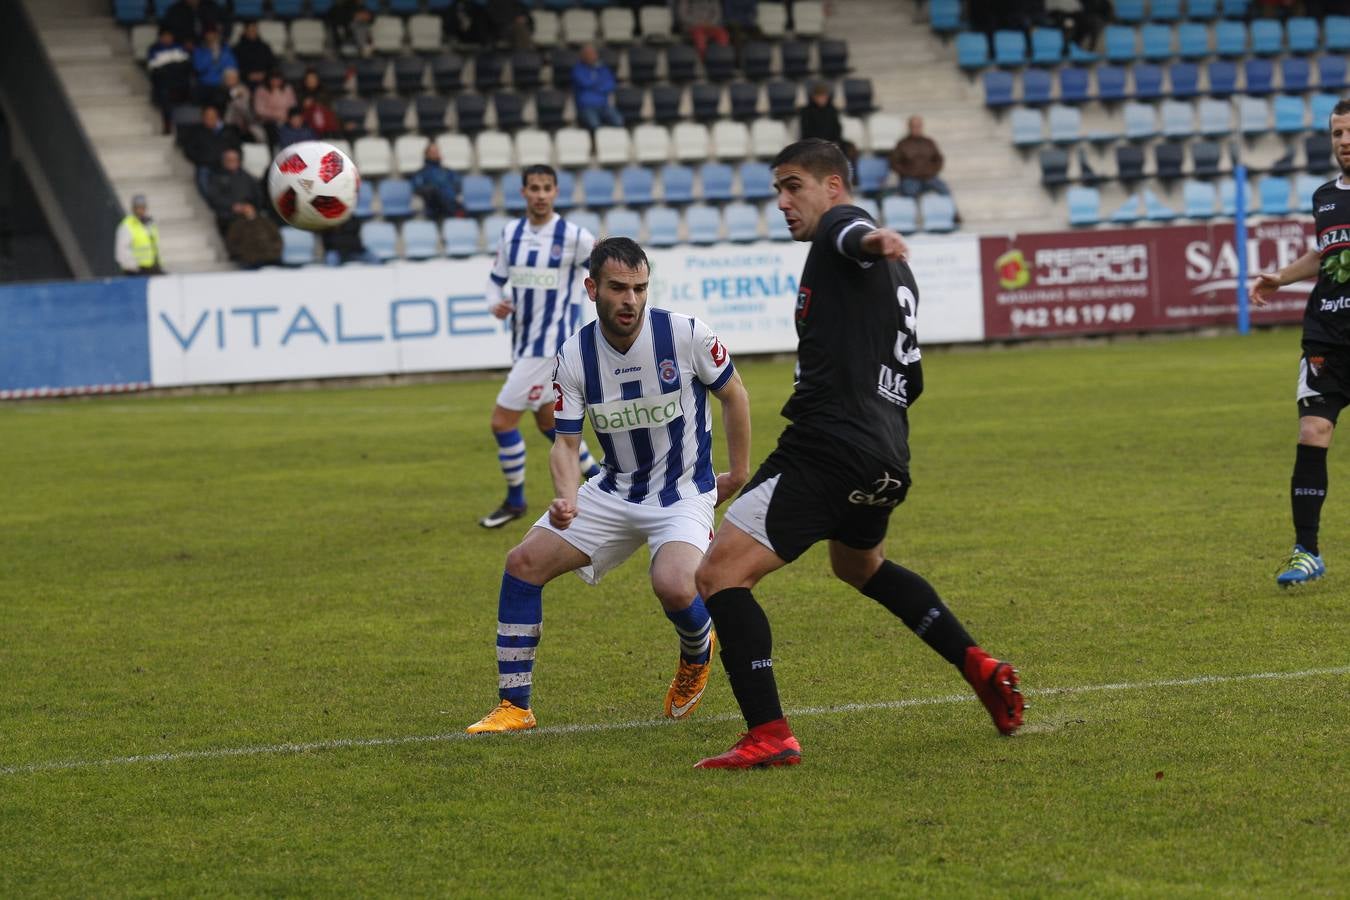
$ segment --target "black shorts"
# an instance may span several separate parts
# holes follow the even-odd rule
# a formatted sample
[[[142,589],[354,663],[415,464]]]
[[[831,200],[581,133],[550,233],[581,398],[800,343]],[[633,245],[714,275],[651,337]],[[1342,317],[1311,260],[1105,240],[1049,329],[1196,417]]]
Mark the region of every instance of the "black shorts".
[[[1309,345],[1305,348],[1300,363],[1297,397],[1300,416],[1316,416],[1335,423],[1341,410],[1350,403],[1350,353],[1347,349]]]
[[[823,433],[789,424],[774,451],[766,459],[725,514],[727,520],[756,539],[786,561],[792,561],[820,540],[835,540],[854,549],[871,549],[884,540],[891,511],[903,502],[910,485],[908,471],[834,439]]]

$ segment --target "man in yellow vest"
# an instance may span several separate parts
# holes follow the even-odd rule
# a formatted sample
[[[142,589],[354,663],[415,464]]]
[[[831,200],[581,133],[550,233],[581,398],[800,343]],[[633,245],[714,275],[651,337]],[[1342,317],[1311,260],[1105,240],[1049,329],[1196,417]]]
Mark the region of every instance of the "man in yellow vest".
[[[158,228],[149,215],[145,196],[138,194],[132,198],[132,214],[127,215],[119,225],[116,235],[116,260],[125,275],[142,275],[163,274],[159,250],[159,235]]]

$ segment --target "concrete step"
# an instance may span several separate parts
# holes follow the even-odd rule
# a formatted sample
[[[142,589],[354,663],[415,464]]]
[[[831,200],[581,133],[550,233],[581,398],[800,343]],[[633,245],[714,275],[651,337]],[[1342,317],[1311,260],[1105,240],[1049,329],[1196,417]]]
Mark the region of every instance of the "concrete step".
[[[77,62],[114,59],[114,50],[112,44],[103,42],[92,43],[80,41],[68,44],[46,44],[46,49],[53,62],[59,65],[66,62]]]
[[[192,172],[190,164],[182,158],[162,159],[149,158],[135,153],[134,155],[100,156],[101,161],[110,179],[115,182],[125,180],[170,179],[183,179],[184,183],[191,184]]]

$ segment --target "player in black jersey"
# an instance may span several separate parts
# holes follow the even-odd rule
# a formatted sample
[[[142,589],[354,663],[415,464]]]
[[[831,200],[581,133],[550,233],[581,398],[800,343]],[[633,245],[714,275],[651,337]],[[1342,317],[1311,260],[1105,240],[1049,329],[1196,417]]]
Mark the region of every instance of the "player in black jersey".
[[[750,591],[762,577],[796,559],[815,542],[828,539],[834,574],[892,612],[967,677],[1004,735],[1021,726],[1023,705],[1015,669],[982,651],[924,578],[885,559],[883,544],[890,513],[903,501],[910,484],[907,410],[924,388],[916,325],[918,290],[904,258],[908,249],[899,233],[878,227],[865,211],[851,204],[849,163],[835,144],[813,138],[788,145],[772,162],[779,205],[794,239],[812,243],[803,271],[796,306],[798,362],[794,391],[782,412],[790,421],[776,447],[731,506],[695,577],[722,644],[721,657],[749,730],[728,752],[699,762],[698,768],[735,768],[799,763],[802,752],[783,715],[773,674],[771,632],[767,618]]]
[[[1281,587],[1297,586],[1322,577],[1327,570],[1321,556],[1318,535],[1321,509],[1328,489],[1327,454],[1339,413],[1350,401],[1350,100],[1343,100],[1334,107],[1329,122],[1334,151],[1342,171],[1338,178],[1319,187],[1313,194],[1317,246],[1278,272],[1260,274],[1250,292],[1250,300],[1261,306],[1282,286],[1316,278],[1305,309],[1297,397],[1300,418],[1299,436],[1291,484],[1291,502],[1296,541],[1290,558],[1275,578]]]

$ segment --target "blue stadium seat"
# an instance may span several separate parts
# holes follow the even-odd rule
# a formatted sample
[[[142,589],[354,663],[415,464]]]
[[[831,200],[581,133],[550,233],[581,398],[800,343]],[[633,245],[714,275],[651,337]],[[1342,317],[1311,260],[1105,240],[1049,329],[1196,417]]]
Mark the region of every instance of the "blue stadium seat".
[[[931,192],[920,195],[918,202],[924,232],[946,233],[956,230],[956,211],[954,203],[951,197],[945,194]]]
[[[1215,52],[1222,57],[1241,57],[1246,55],[1248,32],[1246,25],[1240,21],[1225,20],[1217,23],[1215,27]]]
[[[1248,17],[1250,10],[1250,0],[1221,0],[1220,7],[1221,15],[1226,18],[1239,19],[1244,19]]]
[[[374,186],[369,180],[361,180],[358,190],[357,203],[352,215],[358,220],[370,219],[373,215]]]
[[[1309,89],[1311,73],[1309,61],[1302,57],[1287,57],[1280,62],[1281,80],[1281,91],[1292,94],[1300,94],[1305,92]]]
[[[889,195],[882,199],[882,215],[884,223],[887,227],[905,234],[916,232],[918,228],[918,209],[917,202],[912,198],[899,195]]]
[[[479,231],[477,225],[472,219],[464,218],[447,218],[442,225],[442,235],[447,255],[453,257],[467,257],[479,253]]]
[[[115,0],[113,12],[115,21],[121,26],[129,26],[146,22],[149,18],[144,0]]]
[[[441,255],[438,240],[438,231],[435,222],[422,219],[414,219],[405,223],[402,230],[403,246],[403,257],[407,259],[422,260],[434,258]]]
[[[263,15],[263,4],[262,0],[233,0],[233,12],[235,17],[241,19],[260,19]]]
[[[524,196],[520,190],[520,173],[516,171],[506,172],[499,176],[498,182],[503,200],[502,207],[506,212],[515,215],[521,215],[527,208],[527,203]]]
[[[1126,199],[1108,218],[1111,223],[1118,224],[1127,224],[1139,221],[1142,217],[1141,200],[1139,194],[1131,194]]]
[[[1125,86],[1126,82],[1126,71],[1123,67],[1108,65],[1103,65],[1097,69],[1097,98],[1104,102],[1117,102],[1125,99],[1127,95]]]
[[[367,255],[370,259],[382,263],[397,257],[397,231],[392,223],[384,221],[367,221],[360,226],[360,236]]]
[[[1324,181],[1321,177],[1308,173],[1300,173],[1295,176],[1294,187],[1295,196],[1297,201],[1297,211],[1308,214],[1313,214],[1313,194]]]
[[[1173,39],[1173,33],[1170,25],[1155,23],[1149,23],[1142,26],[1140,30],[1142,41],[1142,57],[1147,60],[1154,61],[1160,61],[1170,59],[1174,54],[1172,45]]]
[[[271,6],[274,15],[279,18],[292,19],[305,15],[304,0],[272,0]],[[321,16],[327,13],[331,7],[331,0],[322,4],[316,0],[311,0],[310,5],[312,15]]]
[[[1133,66],[1134,84],[1134,98],[1141,100],[1154,100],[1162,98],[1164,94],[1162,85],[1163,81],[1163,71],[1160,66],[1149,63],[1140,63]]]
[[[641,217],[636,211],[623,207],[616,207],[607,214],[604,221],[605,237],[625,237],[639,241],[641,232]]]
[[[987,38],[983,33],[973,32],[959,32],[956,37],[957,64],[963,69],[970,70],[982,69],[990,64]]]
[[[1310,99],[1309,104],[1311,119],[1314,129],[1322,129],[1327,127],[1333,110],[1340,99],[1339,95],[1325,92],[1320,92],[1313,95]]]
[[[642,166],[630,165],[622,169],[619,174],[619,179],[625,205],[632,207],[646,206],[654,203],[654,187],[655,177],[652,170]]]
[[[1044,141],[1044,122],[1042,116],[1038,111],[1019,107],[1012,110],[1010,120],[1012,139],[1015,146],[1022,147],[1028,147],[1037,146]]]
[[[1031,62],[1035,65],[1057,65],[1064,57],[1064,36],[1062,30],[1055,28],[1037,27],[1031,31]]]
[[[1078,44],[1073,42],[1068,42],[1067,46],[1068,54],[1067,59],[1070,64],[1091,64],[1096,63],[1100,60],[1100,56],[1095,52],[1085,49]]]
[[[1027,105],[1042,105],[1049,103],[1053,89],[1053,82],[1051,73],[1043,69],[1025,69],[1022,74],[1022,102]]]
[[[876,155],[864,155],[859,158],[856,165],[856,189],[864,195],[876,194],[881,192],[890,173],[889,161],[884,157]],[[1019,113],[1032,111],[1019,109],[1012,110],[1014,118]]]
[[[994,33],[994,63],[1000,66],[1017,68],[1026,65],[1027,59],[1026,37],[1021,31],[1007,30],[999,30]]]
[[[1282,134],[1289,134],[1300,133],[1305,130],[1305,119],[1306,107],[1301,97],[1286,95],[1280,95],[1274,98],[1274,127],[1276,132]]]
[[[1239,130],[1243,135],[1258,135],[1269,131],[1271,124],[1270,106],[1262,98],[1240,95],[1237,99]]]
[[[288,266],[300,266],[309,264],[315,261],[317,242],[315,233],[288,226],[282,226],[281,230],[282,244],[282,264]]]
[[[1041,170],[1041,181],[1044,186],[1051,187],[1066,183],[1070,180],[1068,175],[1069,157],[1068,151],[1062,148],[1054,147],[1048,147],[1041,150],[1038,155],[1038,160]]]
[[[1193,163],[1193,174],[1197,177],[1214,177],[1218,175],[1222,166],[1222,147],[1217,141],[1195,141],[1190,146]]]
[[[1198,60],[1208,56],[1210,52],[1210,40],[1208,28],[1205,24],[1194,22],[1184,22],[1179,25],[1177,30],[1178,40],[1178,55],[1185,60]]]
[[[482,242],[487,254],[495,254],[499,247],[505,225],[510,221],[510,217],[497,213],[493,213],[484,217],[481,222]],[[594,235],[595,231],[574,216],[568,216],[569,220],[582,227],[586,227]]]
[[[385,0],[388,11],[393,14],[406,16],[420,12],[420,0]]]
[[[479,215],[491,212],[496,208],[494,198],[495,184],[490,176],[479,174],[469,174],[464,176],[461,182],[461,198],[463,206],[468,213],[475,215]]]
[[[1325,50],[1329,52],[1339,52],[1350,51],[1350,16],[1338,15],[1326,16],[1323,22],[1324,32]]]
[[[1288,49],[1290,53],[1301,55],[1308,55],[1317,52],[1320,44],[1320,38],[1317,20],[1309,17],[1304,16],[1290,18],[1287,23],[1287,35]]]
[[[1173,98],[1184,99],[1196,96],[1200,93],[1198,86],[1199,74],[1199,68],[1197,64],[1190,62],[1180,62],[1172,64],[1169,68],[1170,93]]]
[[[603,209],[615,205],[616,178],[613,173],[604,169],[593,168],[582,171],[581,176],[582,204],[591,209]]]
[[[1237,185],[1235,179],[1231,177],[1227,177],[1218,180],[1219,210],[1219,215],[1227,217],[1234,217],[1236,213],[1236,201]],[[1250,192],[1248,192],[1248,205],[1250,205]]]
[[[576,179],[572,169],[556,169],[558,190],[554,208],[560,212],[565,212],[575,207],[575,199]],[[519,182],[517,182],[514,190],[519,193]]]
[[[1244,61],[1244,92],[1253,95],[1266,95],[1273,91],[1274,68],[1270,59],[1252,58]]]
[[[1216,213],[1217,190],[1212,183],[1188,178],[1183,184],[1183,217],[1197,219],[1209,219],[1214,217]]]
[[[1165,21],[1169,22],[1176,21],[1181,18],[1181,0],[1150,0],[1149,18],[1154,21]]]
[[[603,237],[604,229],[600,216],[597,212],[586,209],[578,209],[567,216],[568,220],[599,238]]]
[[[1236,89],[1237,71],[1237,64],[1227,61],[1214,61],[1207,66],[1209,86],[1209,93],[1213,96],[1228,96],[1234,93]]]
[[[1199,120],[1199,133],[1206,136],[1222,136],[1232,131],[1232,108],[1229,101],[1210,98],[1200,99],[1198,106]]]
[[[407,179],[399,178],[385,178],[378,184],[377,193],[380,201],[381,215],[385,220],[399,220],[409,218],[413,213],[412,201],[413,195],[411,183]]]
[[[688,203],[694,200],[693,184],[694,180],[694,172],[690,167],[679,164],[671,163],[663,166],[660,170],[660,175],[663,199],[666,204],[679,203]]]
[[[1189,102],[1168,100],[1161,104],[1162,127],[1161,132],[1164,136],[1171,138],[1186,138],[1195,134],[1194,110]]]
[[[1077,108],[1059,104],[1051,105],[1048,112],[1049,134],[1051,142],[1058,144],[1072,144],[1082,139],[1082,114]]]
[[[1207,21],[1216,18],[1218,14],[1218,0],[1187,0],[1186,13],[1188,19],[1202,21]]]
[[[1304,137],[1305,159],[1305,168],[1312,173],[1322,173],[1332,171],[1335,167],[1333,157],[1333,148],[1330,136],[1325,129],[1320,129]]]
[[[721,216],[716,208],[705,204],[696,203],[688,207],[685,212],[685,221],[687,238],[690,243],[701,245],[707,245],[717,243],[720,238],[721,224]]]
[[[1100,205],[1101,201],[1100,192],[1096,187],[1076,185],[1068,188],[1066,192],[1066,198],[1069,215],[1069,225],[1074,226],[1089,226],[1097,224],[1100,220]]]
[[[1143,191],[1144,215],[1147,220],[1163,222],[1174,220],[1177,216],[1177,212],[1171,208],[1151,189],[1145,187]]]
[[[733,190],[734,170],[728,164],[717,162],[703,163],[699,168],[700,192],[699,196],[703,201],[712,202],[724,202],[734,199],[735,195]]]
[[[1090,98],[1089,77],[1089,71],[1086,67],[1064,66],[1058,69],[1059,91],[1059,98],[1062,103],[1078,103],[1085,102]]]
[[[1136,48],[1136,41],[1137,33],[1135,28],[1122,25],[1109,25],[1104,29],[1105,41],[1105,56],[1108,61],[1115,62],[1133,62],[1138,56]]]
[[[1126,104],[1123,110],[1125,137],[1130,140],[1137,141],[1149,140],[1159,134],[1156,113],[1153,106],[1147,104],[1132,102]]]
[[[1318,72],[1318,86],[1321,91],[1343,90],[1347,83],[1347,61],[1344,56],[1327,54],[1318,58],[1317,64]]]
[[[1013,75],[1008,72],[997,70],[992,70],[984,73],[985,105],[991,108],[1000,108],[1009,106],[1013,104]]]
[[[957,31],[960,27],[961,7],[961,0],[930,0],[930,27],[937,33],[949,33]]]
[[[1250,29],[1251,45],[1252,52],[1262,56],[1273,56],[1278,55],[1283,51],[1284,37],[1283,28],[1279,20],[1269,19],[1257,19],[1251,23]]]
[[[1145,5],[1144,0],[1115,0],[1114,7],[1115,17],[1118,21],[1130,23],[1139,23],[1145,19]]]
[[[1260,212],[1264,215],[1286,215],[1291,212],[1290,197],[1292,186],[1288,178],[1277,176],[1269,175],[1262,178],[1258,185]]]
[[[760,200],[774,197],[775,193],[772,186],[772,171],[768,164],[763,162],[751,160],[741,163],[739,170],[739,176],[741,187],[740,195],[745,199]]]
[[[760,215],[758,207],[744,202],[734,202],[727,205],[724,210],[724,219],[728,240],[735,242],[752,242],[760,239]]]
[[[769,201],[762,204],[762,215],[766,228],[768,238],[773,241],[791,241],[792,237],[783,214],[776,206],[776,201]]]

